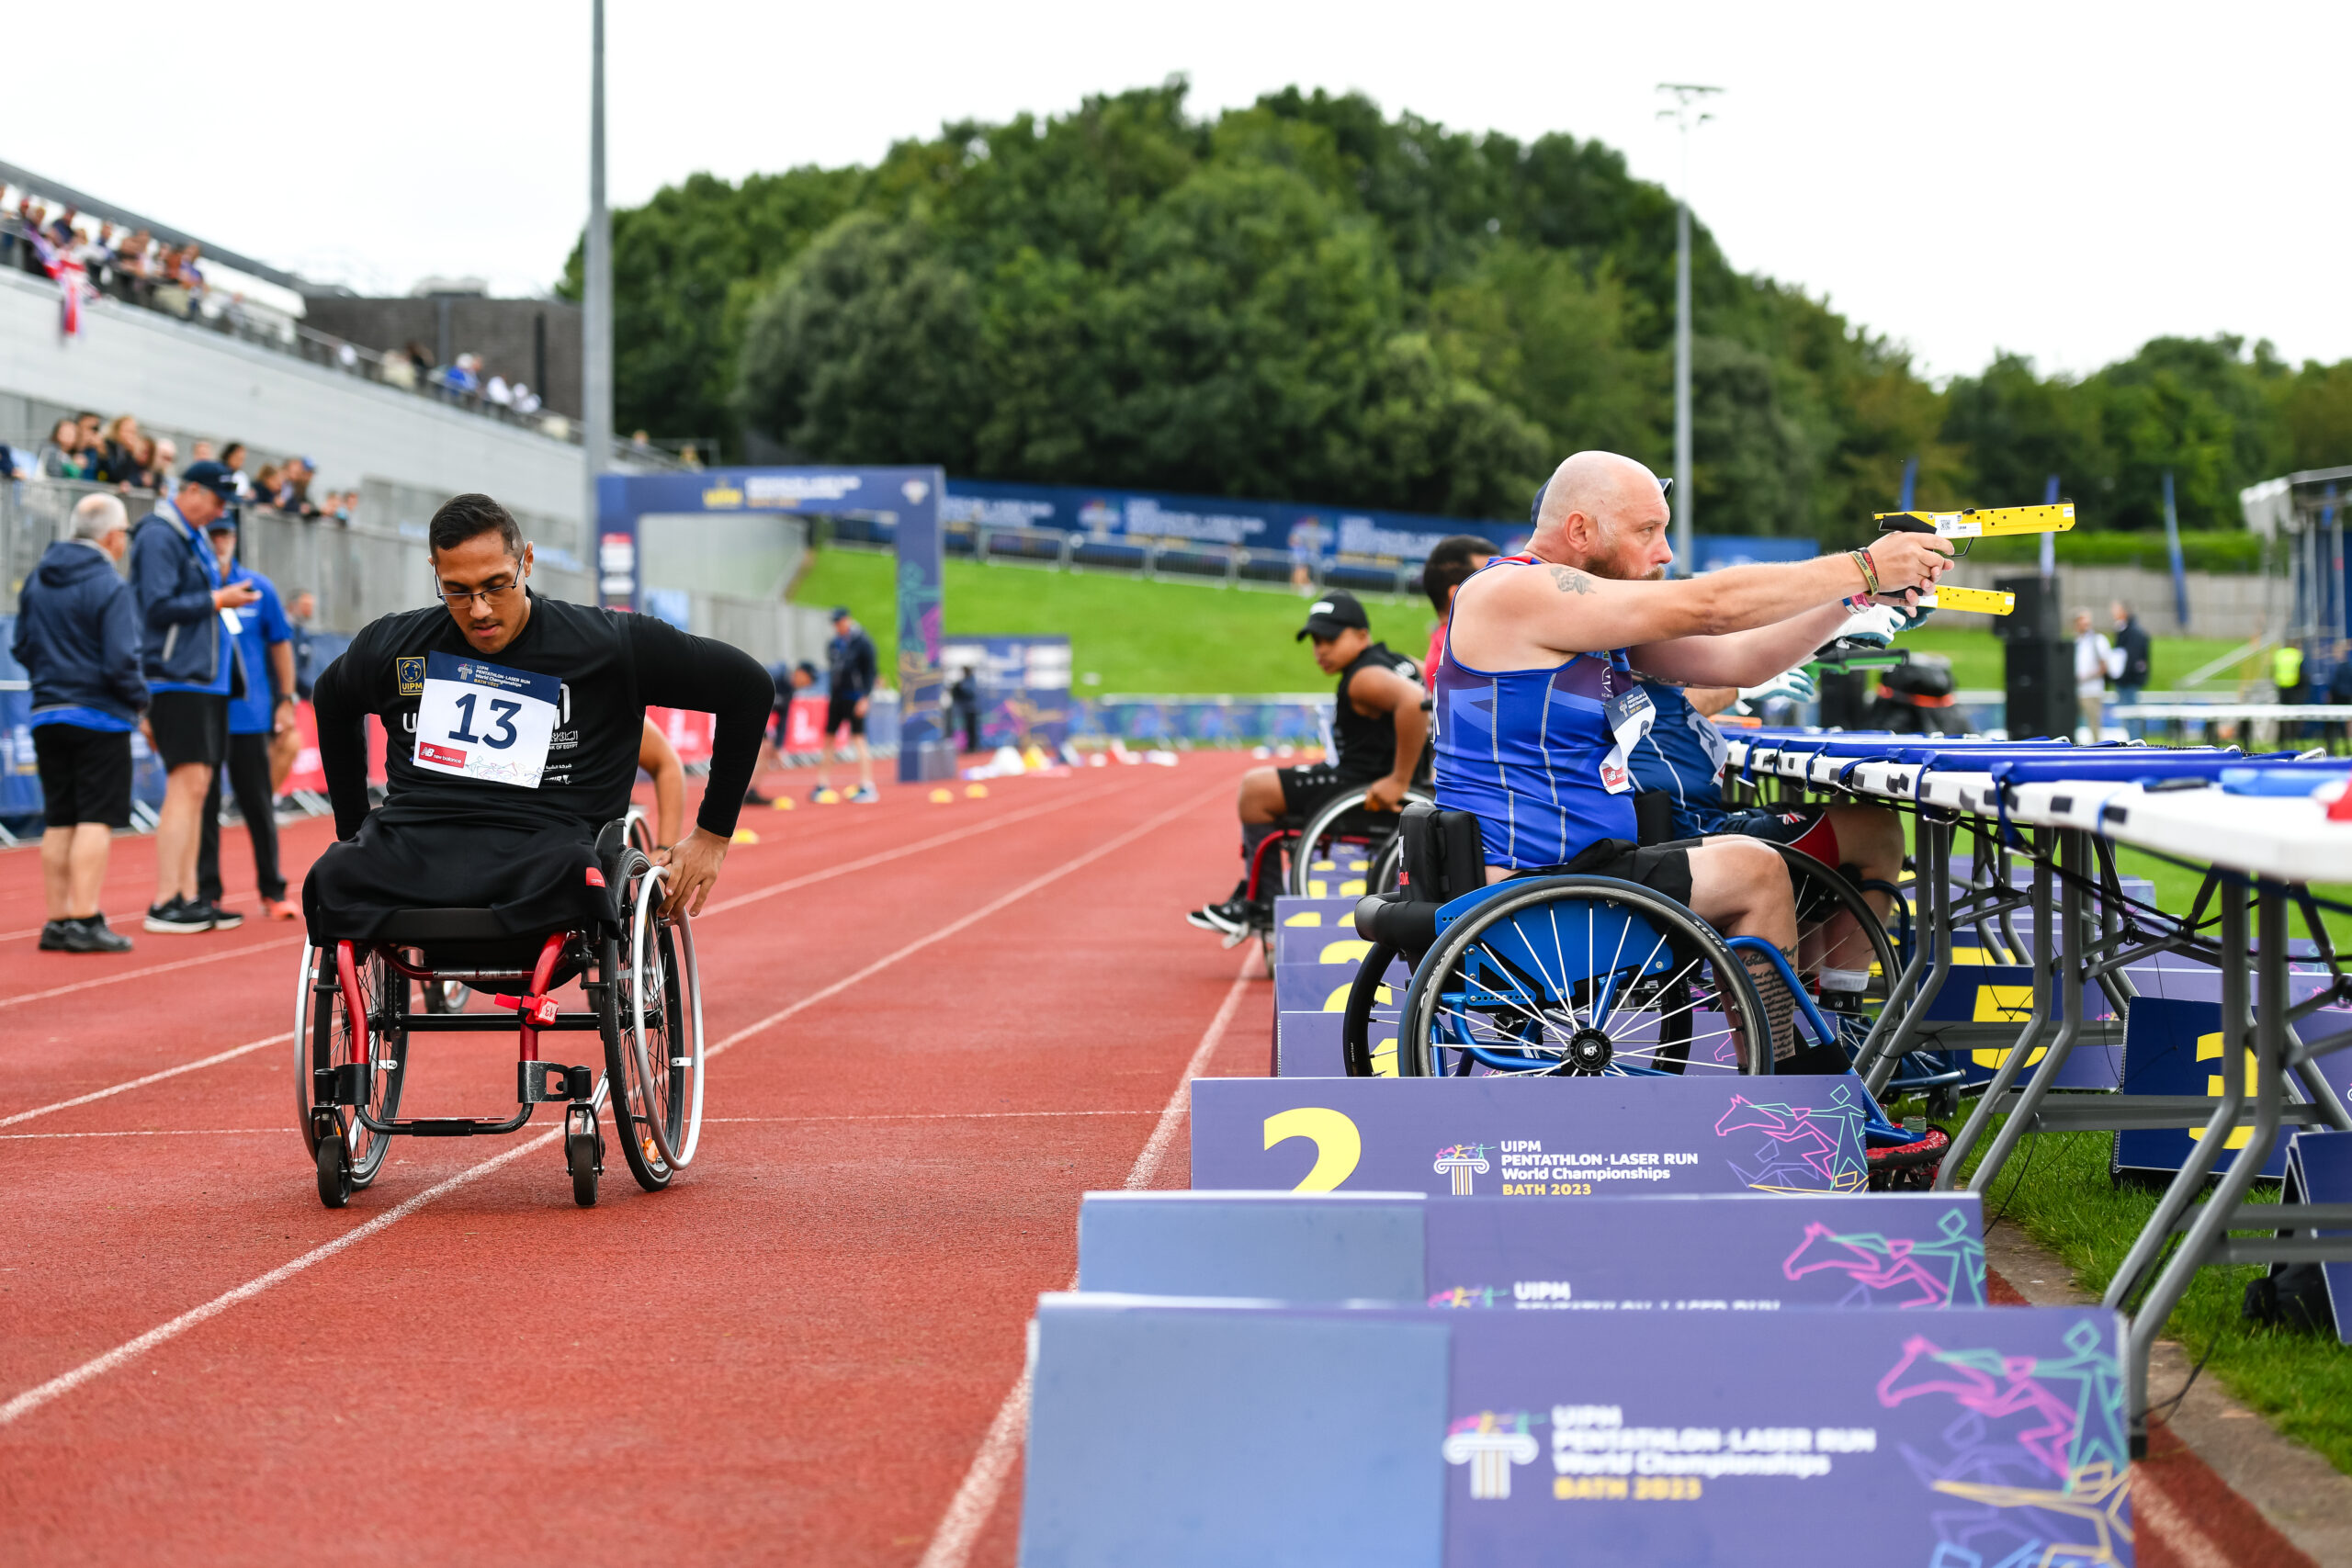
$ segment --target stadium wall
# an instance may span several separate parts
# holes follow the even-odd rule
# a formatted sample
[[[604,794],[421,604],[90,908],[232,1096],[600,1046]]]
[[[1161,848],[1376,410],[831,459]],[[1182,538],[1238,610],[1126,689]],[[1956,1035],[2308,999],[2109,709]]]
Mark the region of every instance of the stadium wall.
[[[584,492],[583,453],[576,446],[235,340],[162,314],[102,299],[85,305],[82,333],[71,339],[61,334],[58,288],[45,280],[0,271],[0,394],[112,413],[130,412],[158,427],[245,439],[259,447],[302,454],[315,459],[324,483],[342,488],[377,478],[441,492],[486,491],[508,503],[571,525],[576,547]],[[37,438],[46,433],[35,429],[14,434]]]

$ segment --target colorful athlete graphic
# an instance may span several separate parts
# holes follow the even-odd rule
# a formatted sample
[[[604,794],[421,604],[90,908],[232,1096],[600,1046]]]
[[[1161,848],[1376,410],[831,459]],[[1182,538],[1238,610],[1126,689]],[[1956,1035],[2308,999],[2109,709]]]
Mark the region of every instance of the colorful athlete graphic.
[[[1473,1194],[1473,1176],[1488,1172],[1491,1167],[1486,1156],[1487,1145],[1456,1145],[1439,1151],[1432,1168],[1436,1173],[1449,1176],[1452,1195],[1468,1196]]]
[[[1500,1292],[1494,1286],[1458,1286],[1437,1292],[1427,1298],[1426,1305],[1435,1308],[1491,1308],[1496,1307]]]
[[[1966,1213],[1954,1208],[1939,1220],[1940,1235],[1932,1241],[1890,1236],[1876,1231],[1840,1234],[1817,1222],[1808,1224],[1802,1241],[1782,1265],[1783,1276],[1792,1282],[1824,1270],[1849,1274],[1853,1285],[1836,1305],[1936,1309],[1953,1305],[1984,1306],[1984,1246],[1970,1235]]]
[[[1714,1127],[1719,1137],[1754,1131],[1763,1135],[1747,1158],[1731,1156],[1727,1162],[1742,1181],[1754,1190],[1781,1193],[1857,1192],[1868,1187],[1868,1165],[1862,1137],[1868,1113],[1843,1084],[1832,1091],[1830,1109],[1798,1108],[1783,1103],[1757,1103],[1737,1093]]]
[[[1448,1464],[1470,1466],[1470,1496],[1475,1500],[1505,1500],[1510,1496],[1510,1471],[1513,1466],[1532,1463],[1538,1456],[1539,1445],[1530,1427],[1541,1418],[1523,1411],[1500,1413],[1487,1412],[1453,1421],[1441,1448]]]
[[[1932,1515],[1943,1546],[1938,1562],[2118,1564],[2133,1534],[2128,1513],[2128,1443],[2121,1421],[2120,1367],[2106,1333],[2086,1321],[2067,1331],[2068,1356],[2057,1358],[2007,1356],[1995,1349],[1945,1351],[1921,1335],[1905,1340],[1902,1358],[1877,1385],[1878,1400],[1888,1409],[1916,1398],[1950,1398],[1964,1414],[1943,1430],[1949,1454],[1939,1457],[1905,1445],[1903,1453],[1916,1474],[1934,1490],[1976,1506]]]

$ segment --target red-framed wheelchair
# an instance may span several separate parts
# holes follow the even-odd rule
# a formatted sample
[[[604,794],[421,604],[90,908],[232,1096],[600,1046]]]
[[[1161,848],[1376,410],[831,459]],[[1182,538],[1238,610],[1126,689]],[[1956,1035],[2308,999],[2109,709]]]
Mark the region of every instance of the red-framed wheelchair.
[[[577,926],[517,937],[485,908],[420,908],[394,912],[371,939],[303,949],[294,1045],[298,1122],[314,1163],[321,1201],[338,1209],[377,1179],[393,1136],[495,1136],[521,1130],[543,1103],[565,1107],[564,1153],[578,1205],[595,1204],[605,1150],[598,1112],[609,1109],[616,1139],[632,1174],[646,1191],[661,1191],[695,1156],[701,1124],[704,1024],[691,922],[659,911],[667,869],[653,864],[623,818],[607,825],[596,841],[600,873],[616,893],[618,925]],[[517,1041],[517,1111],[507,1117],[401,1117],[399,1111],[412,1051],[421,1036],[511,1032]],[[542,1059],[542,1036],[594,1032],[603,1045],[603,1069]],[[566,1010],[555,994],[576,980],[586,1007]],[[476,992],[500,1011],[466,1011]]]

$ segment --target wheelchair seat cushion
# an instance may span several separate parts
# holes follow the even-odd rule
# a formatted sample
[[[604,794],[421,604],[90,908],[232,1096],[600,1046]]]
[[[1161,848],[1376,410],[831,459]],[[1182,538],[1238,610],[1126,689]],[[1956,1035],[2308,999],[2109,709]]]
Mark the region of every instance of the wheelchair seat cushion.
[[[392,912],[379,921],[373,935],[384,942],[424,943],[501,941],[514,936],[492,909],[475,908],[410,908]]]
[[[441,819],[419,820],[379,810],[368,818],[353,839],[329,846],[304,880],[303,901],[312,942],[387,938],[387,924],[413,915],[469,916],[465,929],[475,931],[485,914],[497,929],[458,940],[510,939],[571,928],[611,927],[617,918],[608,873],[599,863],[594,828],[582,822],[541,828]]]

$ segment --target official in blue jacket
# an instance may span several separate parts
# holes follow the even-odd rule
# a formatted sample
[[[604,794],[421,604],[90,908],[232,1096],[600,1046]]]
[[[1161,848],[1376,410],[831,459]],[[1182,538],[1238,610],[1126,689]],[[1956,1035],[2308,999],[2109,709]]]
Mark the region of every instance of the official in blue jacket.
[[[243,694],[231,701],[226,763],[216,771],[202,811],[198,868],[198,897],[216,908],[223,907],[224,889],[220,868],[220,814],[224,773],[247,828],[264,919],[293,920],[300,911],[285,899],[286,883],[280,871],[270,747],[277,731],[293,728],[293,650],[291,627],[272,581],[237,560],[238,524],[232,513],[212,520],[206,530],[224,584],[251,584],[261,596],[254,604],[230,613],[241,623],[233,643],[243,669]]]
[[[236,500],[233,474],[216,461],[189,464],[175,492],[140,521],[132,535],[130,576],[142,627],[145,673],[153,695],[148,721],[155,749],[167,772],[166,792],[157,829],[157,896],[143,922],[147,931],[178,934],[235,928],[243,919],[199,897],[197,867],[202,805],[226,752],[229,701],[242,687],[239,661],[233,657],[234,626],[224,623],[260,596],[250,584],[225,585],[202,530]]]
[[[133,770],[131,735],[151,697],[141,672],[139,622],[133,594],[115,569],[129,552],[128,518],[119,499],[103,494],[85,497],[74,511],[72,537],[51,545],[23,586],[11,652],[29,675],[33,744],[45,803],[41,861],[48,911],[38,945],[47,951],[119,953],[133,944],[109,928],[97,904],[110,852],[111,833],[130,823]]]

